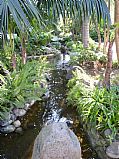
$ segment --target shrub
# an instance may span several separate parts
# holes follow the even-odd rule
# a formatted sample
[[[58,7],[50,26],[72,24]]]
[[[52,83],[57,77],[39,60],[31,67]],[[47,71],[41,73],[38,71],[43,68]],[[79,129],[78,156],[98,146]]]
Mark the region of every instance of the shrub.
[[[44,78],[44,75],[43,75],[47,65],[46,61],[43,59],[38,60],[40,61],[35,61],[27,62],[26,65],[22,66],[21,70],[12,72],[5,77],[1,75],[0,78],[1,79],[3,84],[0,87],[0,118],[3,118],[4,116],[4,112],[8,112],[9,111],[15,107],[23,107],[25,103],[32,100],[32,99],[36,100],[40,100],[41,95],[45,92],[44,88],[43,87],[42,89],[40,84]]]
[[[71,59],[70,63],[72,64],[76,64],[81,65],[85,62],[90,62],[98,60],[99,62],[104,63],[106,62],[106,57],[107,59],[106,55],[102,54],[104,53],[99,52],[97,53],[95,44],[93,45],[91,44],[89,48],[84,48],[82,43],[81,42],[75,43],[69,42],[71,43],[67,43],[67,44],[70,48],[71,51],[70,56],[71,54]]]
[[[111,87],[110,91],[105,88],[94,88],[92,89],[84,84],[81,79],[82,76],[79,76],[77,71],[76,71],[73,78],[69,81],[68,85],[70,89],[67,97],[69,104],[70,104],[76,107],[81,116],[84,123],[88,125],[90,124],[91,127],[96,128],[96,129],[101,131],[108,128],[112,130],[112,137],[113,139],[116,134],[118,129],[119,119],[119,111],[118,113],[119,107],[119,88],[115,87]]]

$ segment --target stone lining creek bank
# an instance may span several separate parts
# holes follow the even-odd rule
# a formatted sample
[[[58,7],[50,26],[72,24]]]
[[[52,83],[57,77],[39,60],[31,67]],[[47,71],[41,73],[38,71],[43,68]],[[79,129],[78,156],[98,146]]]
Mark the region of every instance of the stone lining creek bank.
[[[96,155],[95,151],[93,151],[89,144],[87,140],[87,137],[83,131],[83,130],[79,122],[78,114],[76,112],[73,108],[67,107],[66,98],[67,89],[66,86],[67,82],[66,77],[66,71],[62,69],[58,69],[56,70],[52,70],[49,74],[50,79],[49,82],[48,87],[50,94],[50,98],[41,102],[37,102],[29,109],[28,110],[25,116],[23,116],[17,124],[20,124],[21,121],[21,125],[20,127],[22,128],[19,133],[11,133],[9,134],[5,133],[5,134],[1,133],[0,136],[0,159],[30,159],[32,155],[34,141],[39,133],[41,129],[45,123],[47,125],[53,122],[67,122],[68,126],[72,129],[77,136],[80,141],[82,150],[82,158],[85,159],[98,159],[97,155]],[[19,120],[20,116],[16,119]]]
[[[25,108],[14,108],[11,112],[7,113],[6,114],[6,118],[4,120],[0,120],[0,132],[2,133],[6,133],[4,134],[8,133],[11,133],[15,131],[16,133],[17,131],[17,133],[22,131],[21,123],[19,119],[17,118],[24,116],[27,112],[29,108],[30,110],[30,107],[36,102],[33,100],[30,102],[25,104],[24,107]]]

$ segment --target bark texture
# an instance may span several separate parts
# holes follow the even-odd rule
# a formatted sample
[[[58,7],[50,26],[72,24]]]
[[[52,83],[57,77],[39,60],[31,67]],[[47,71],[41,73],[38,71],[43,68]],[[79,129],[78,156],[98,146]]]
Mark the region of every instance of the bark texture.
[[[116,50],[118,61],[119,63],[119,28],[117,28],[115,32],[115,40],[116,46]],[[115,23],[119,23],[119,0],[115,0]]]
[[[84,48],[88,48],[89,46],[89,17],[88,16],[83,19],[82,28],[82,40],[84,47]]]
[[[110,88],[110,76],[112,69],[112,50],[113,42],[115,41],[110,41],[112,42],[109,42],[108,52],[107,56],[108,58],[106,70],[105,74],[104,85],[106,88]]]

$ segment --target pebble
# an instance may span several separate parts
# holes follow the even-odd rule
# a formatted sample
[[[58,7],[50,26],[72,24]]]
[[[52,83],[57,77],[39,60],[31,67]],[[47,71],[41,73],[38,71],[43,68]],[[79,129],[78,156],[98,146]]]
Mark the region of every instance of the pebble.
[[[19,120],[15,120],[17,121],[14,121],[13,125],[17,128],[21,126],[21,122]]]
[[[26,103],[24,107],[25,110],[27,111],[29,109],[30,105],[29,103]]]
[[[107,156],[114,159],[119,159],[119,142],[112,142],[112,144],[111,145],[107,147],[106,152]]]
[[[1,122],[0,121],[0,126],[4,127],[9,125],[14,121],[10,120],[7,120],[9,121],[5,120]]]
[[[112,133],[110,129],[106,129],[104,132],[105,137],[109,137]]]
[[[16,119],[17,118],[15,114],[12,113],[11,116],[11,120],[14,122]]]
[[[13,113],[18,117],[24,116],[26,114],[26,110],[24,109],[19,108],[15,108],[14,110],[13,108]]]
[[[33,100],[30,102],[30,106],[32,106],[35,102],[35,100]]]
[[[14,132],[15,128],[15,126],[13,125],[10,125],[0,128],[0,131],[3,133],[9,133]]]

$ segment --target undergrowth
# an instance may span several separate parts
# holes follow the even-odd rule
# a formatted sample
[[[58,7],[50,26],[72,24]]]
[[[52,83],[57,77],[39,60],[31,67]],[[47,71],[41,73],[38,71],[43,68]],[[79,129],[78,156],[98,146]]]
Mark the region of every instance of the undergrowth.
[[[114,138],[118,130],[119,122],[119,87],[111,87],[110,90],[105,89],[107,88],[91,87],[86,85],[82,79],[81,71],[77,70],[74,72],[74,76],[68,83],[69,91],[67,99],[68,100],[68,104],[76,107],[84,124],[89,125],[98,131],[101,132],[109,128],[110,129],[112,133],[110,137],[112,141]]]

